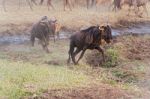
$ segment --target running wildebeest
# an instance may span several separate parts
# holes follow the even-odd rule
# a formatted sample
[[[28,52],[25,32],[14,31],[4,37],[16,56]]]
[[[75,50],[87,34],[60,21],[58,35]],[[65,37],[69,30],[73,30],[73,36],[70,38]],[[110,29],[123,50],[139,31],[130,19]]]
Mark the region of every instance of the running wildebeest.
[[[129,9],[128,16],[131,10],[131,7],[134,7],[134,10],[136,14],[138,14],[140,6],[141,8],[142,6],[145,11],[142,12],[146,12],[146,13],[148,17],[148,12],[146,6],[148,3],[148,1],[150,1],[150,0],[119,0],[114,0],[114,4],[115,10],[116,8],[121,9],[123,5],[128,5],[129,7]]]
[[[71,0],[63,0],[64,5],[63,3],[64,7],[64,11],[65,11],[67,6],[69,7],[70,11],[72,11],[71,2]]]
[[[114,0],[113,3],[113,7],[114,5],[113,9],[115,12],[118,8],[119,11],[121,8],[121,0]]]
[[[131,9],[132,5],[133,6],[136,14],[138,14],[140,6],[141,7],[143,7],[144,11],[142,12],[146,12],[146,13],[148,17],[148,12],[146,7],[149,0],[122,0],[121,5],[121,6],[125,4],[127,4],[129,7],[129,11],[128,15],[130,13]]]
[[[36,0],[31,0],[31,3],[35,4],[36,6],[37,4]]]
[[[70,39],[70,45],[69,54],[68,63],[70,63],[71,58],[72,60],[75,65],[78,64],[79,61],[83,56],[86,50],[88,49],[92,50],[95,49],[102,53],[103,58],[103,62],[104,60],[105,62],[104,53],[103,49],[99,46],[102,44],[102,40],[103,40],[107,43],[110,43],[112,39],[112,35],[110,26],[109,25],[105,26],[92,26],[87,29],[83,30],[80,31],[75,34],[72,35]],[[80,56],[77,61],[75,59],[76,55],[80,52],[82,51],[82,52]],[[75,49],[76,47],[76,51]]]
[[[47,16],[44,16],[41,20],[34,24],[31,30],[31,40],[32,46],[34,46],[35,38],[38,38],[39,39],[41,44],[42,44],[43,49],[46,50],[47,54],[49,51],[48,47],[49,43],[49,36],[52,35],[53,35],[54,39],[55,42],[55,34],[56,26],[55,25],[57,20],[48,20]]]
[[[72,10],[71,5],[72,4],[71,0],[63,0],[64,11],[65,11],[67,6],[68,6],[70,10]],[[48,10],[50,5],[54,10],[54,7],[51,2],[53,1],[51,0],[47,0],[47,1]],[[40,0],[40,5],[42,5],[45,0]]]
[[[53,10],[55,9],[52,3],[52,0],[47,0],[47,6],[49,11],[50,7],[49,9],[50,6]],[[44,1],[45,0],[41,0],[40,3],[40,5],[42,5]]]
[[[96,0],[86,0],[87,5],[87,9],[89,9],[89,7],[93,6],[95,1]]]

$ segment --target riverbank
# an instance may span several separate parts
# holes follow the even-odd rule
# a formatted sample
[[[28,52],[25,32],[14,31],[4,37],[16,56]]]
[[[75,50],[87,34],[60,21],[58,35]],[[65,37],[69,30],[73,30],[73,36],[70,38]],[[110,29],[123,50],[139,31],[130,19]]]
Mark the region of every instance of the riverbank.
[[[67,65],[68,51],[69,40],[65,39],[57,40],[55,43],[51,42],[49,46],[50,52],[49,54],[45,53],[40,45],[36,42],[34,47],[32,47],[29,41],[17,43],[9,42],[11,43],[3,43],[0,47],[0,63],[1,67],[0,70],[1,75],[1,79],[5,79],[0,81],[2,90],[0,90],[0,97],[9,97],[12,99],[20,98],[31,99],[37,98],[38,99],[61,99],[65,98],[76,99],[83,99],[87,97],[91,97],[91,99],[103,99],[107,98],[112,99],[120,98],[127,99],[147,99],[150,93],[149,82],[149,73],[150,67],[149,69],[150,61],[149,63],[150,56],[150,52],[149,48],[150,42],[149,43],[150,37],[149,35],[135,36],[130,35],[118,37],[114,39],[112,45],[108,46],[105,50],[106,58],[106,62],[102,65],[101,62],[102,56],[96,51],[86,51],[84,58],[80,61],[79,65],[74,66],[73,64]]]
[[[79,30],[82,28],[88,27],[92,25],[99,25],[110,24],[113,28],[117,29],[124,28],[128,28],[135,27],[139,24],[141,25],[146,24],[150,24],[150,18],[144,15],[143,14],[143,18],[137,16],[133,14],[132,14],[128,16],[127,15],[128,10],[126,9],[116,12],[112,12],[112,11],[107,9],[103,7],[100,7],[99,10],[91,9],[87,10],[86,8],[81,7],[73,9],[73,11],[60,11],[60,9],[52,10],[48,11],[47,9],[39,7],[36,7],[34,11],[32,11],[27,7],[26,6],[19,10],[12,10],[15,9],[14,6],[10,6],[9,10],[7,12],[1,11],[0,14],[0,34],[1,36],[6,35],[16,35],[14,34],[20,35],[25,34],[29,35],[29,29],[31,28],[32,24],[38,21],[41,17],[46,15],[47,16],[50,18],[51,18],[55,17],[58,21],[58,23],[62,26],[62,30],[64,31],[68,31],[70,32]],[[149,10],[148,8],[148,12],[150,12]]]

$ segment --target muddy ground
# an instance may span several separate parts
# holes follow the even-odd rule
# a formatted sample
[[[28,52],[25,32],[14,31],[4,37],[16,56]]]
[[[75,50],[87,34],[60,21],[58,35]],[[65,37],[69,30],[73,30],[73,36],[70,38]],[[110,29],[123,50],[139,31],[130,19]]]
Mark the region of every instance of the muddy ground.
[[[105,64],[101,64],[101,56],[95,51],[88,51],[85,56],[85,57],[81,62],[79,68],[76,68],[72,65],[68,67],[72,70],[82,72],[87,75],[91,78],[90,84],[86,87],[82,87],[62,89],[58,89],[52,90],[49,88],[40,95],[34,94],[29,97],[24,97],[22,98],[41,99],[147,99],[150,94],[150,81],[149,77],[150,75],[150,61],[149,63],[150,57],[150,48],[149,50],[150,42],[150,36],[146,34],[147,35],[132,35],[118,36],[113,39],[113,44],[105,47],[107,51],[107,49],[114,49],[111,51],[117,51],[118,57],[115,63],[108,65],[113,67],[105,67]],[[0,42],[1,44],[0,48],[1,54],[1,58],[10,60],[17,61],[29,62],[33,64],[44,64],[60,66],[62,65],[66,65],[67,56],[69,41],[69,39],[62,39],[55,42],[54,44],[52,39],[49,48],[51,52],[49,57],[53,57],[49,59],[45,52],[44,52],[41,47],[37,42],[35,47],[32,48],[30,44],[29,39],[25,39],[20,41],[17,37],[16,40],[12,39],[5,39]],[[65,55],[62,57],[56,54],[60,54]],[[87,69],[86,65],[91,67]],[[10,42],[9,40],[15,40]]]
[[[150,42],[150,36],[148,35],[141,36],[130,35],[126,36],[123,36],[117,37],[114,41],[113,45],[110,46],[114,48],[119,51],[117,52],[119,55],[118,63],[115,66],[111,67],[103,67],[103,64],[101,64],[101,55],[99,56],[97,52],[88,52],[85,59],[86,61],[93,69],[87,70],[83,70],[86,74],[91,76],[94,82],[99,77],[104,77],[108,80],[102,80],[101,83],[92,83],[87,87],[83,87],[67,89],[63,89],[49,90],[44,92],[43,94],[36,97],[38,99],[148,99],[150,94],[150,84],[149,80],[150,72],[150,61],[149,63],[150,57],[150,48],[149,50]],[[129,89],[118,87],[122,85],[123,84],[130,84],[132,85],[127,87],[129,87]],[[113,73],[117,71],[119,76],[114,76]],[[136,86],[136,87],[132,89],[133,88],[130,89],[131,86]],[[118,73],[122,71],[123,74]],[[105,74],[108,76],[103,76]],[[34,96],[30,98],[35,98]],[[117,84],[113,84],[113,82],[115,83]]]

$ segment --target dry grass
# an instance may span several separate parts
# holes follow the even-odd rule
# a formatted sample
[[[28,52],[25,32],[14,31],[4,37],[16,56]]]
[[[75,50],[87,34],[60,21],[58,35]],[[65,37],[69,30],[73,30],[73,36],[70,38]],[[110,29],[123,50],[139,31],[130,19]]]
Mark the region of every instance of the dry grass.
[[[78,6],[71,11],[63,11],[63,8],[61,3],[55,4],[55,10],[52,10],[48,11],[46,6],[34,6],[33,11],[30,10],[29,6],[27,6],[24,2],[24,6],[21,7],[19,11],[18,8],[18,6],[16,4],[18,3],[12,4],[8,2],[6,8],[7,8],[7,12],[4,12],[3,9],[1,9],[0,14],[0,25],[1,27],[0,32],[9,32],[7,31],[16,32],[20,32],[23,30],[28,30],[30,25],[40,19],[41,17],[45,15],[49,17],[49,18],[56,17],[61,25],[65,27],[72,30],[81,28],[82,27],[99,24],[105,24],[108,22],[113,26],[114,26],[118,23],[123,21],[122,20],[129,22],[134,22],[149,21],[149,18],[143,17],[145,18],[139,18],[134,16],[136,15],[127,16],[127,8],[126,8],[123,10],[116,13],[111,11],[109,8],[109,5],[102,6],[98,7],[98,9],[93,8],[89,10],[85,9],[87,8],[82,6]],[[150,8],[149,4],[148,6],[148,12],[150,12],[149,8]],[[12,0],[9,2],[14,1]],[[131,25],[129,23],[127,24]],[[21,31],[19,31],[20,29]]]

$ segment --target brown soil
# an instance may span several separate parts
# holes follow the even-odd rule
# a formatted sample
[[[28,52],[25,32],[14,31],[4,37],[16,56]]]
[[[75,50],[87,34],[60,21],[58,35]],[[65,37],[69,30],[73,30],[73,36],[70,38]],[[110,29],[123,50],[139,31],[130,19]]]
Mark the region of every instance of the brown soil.
[[[19,35],[23,35],[24,34],[29,35],[30,34],[29,31],[32,25],[32,23],[16,24],[9,23],[9,24],[0,25],[1,28],[5,28],[3,29],[1,29],[0,32],[0,36],[6,36]]]
[[[140,36],[136,37],[138,36],[133,36],[121,37],[117,38],[117,42],[122,43],[124,46],[124,50],[123,48],[125,56],[126,57],[132,61],[133,60],[140,60],[149,59],[150,57],[150,47],[149,49],[150,45],[150,37],[146,35],[144,36]]]
[[[94,85],[96,84],[92,85],[91,85],[88,87],[81,88],[71,89],[67,90],[69,89],[63,89],[53,90],[49,90],[45,92],[40,96],[36,96],[36,97],[34,96],[29,99],[35,99],[33,98],[40,99],[131,99],[132,97],[132,95],[126,94],[128,93],[124,91],[114,87],[109,87],[111,86],[103,84],[99,85]]]
[[[122,59],[122,58],[126,60],[127,59],[131,61],[138,60],[146,60],[150,59],[150,39],[149,35],[129,35],[125,36],[120,36],[115,39],[114,40],[112,45],[106,47],[105,50],[105,52],[108,48],[112,48],[117,51],[117,52],[119,56],[120,57],[117,57]],[[86,62],[91,65],[94,66],[99,66],[103,64],[102,61],[102,55],[97,51],[92,51],[92,52],[87,54],[86,59],[87,61]],[[106,62],[108,62],[110,58],[109,57],[108,55],[107,57],[107,53],[105,53],[106,57],[105,55]],[[118,65],[117,62],[115,63],[111,67],[117,66],[115,65]],[[118,61],[120,61],[119,59]]]

